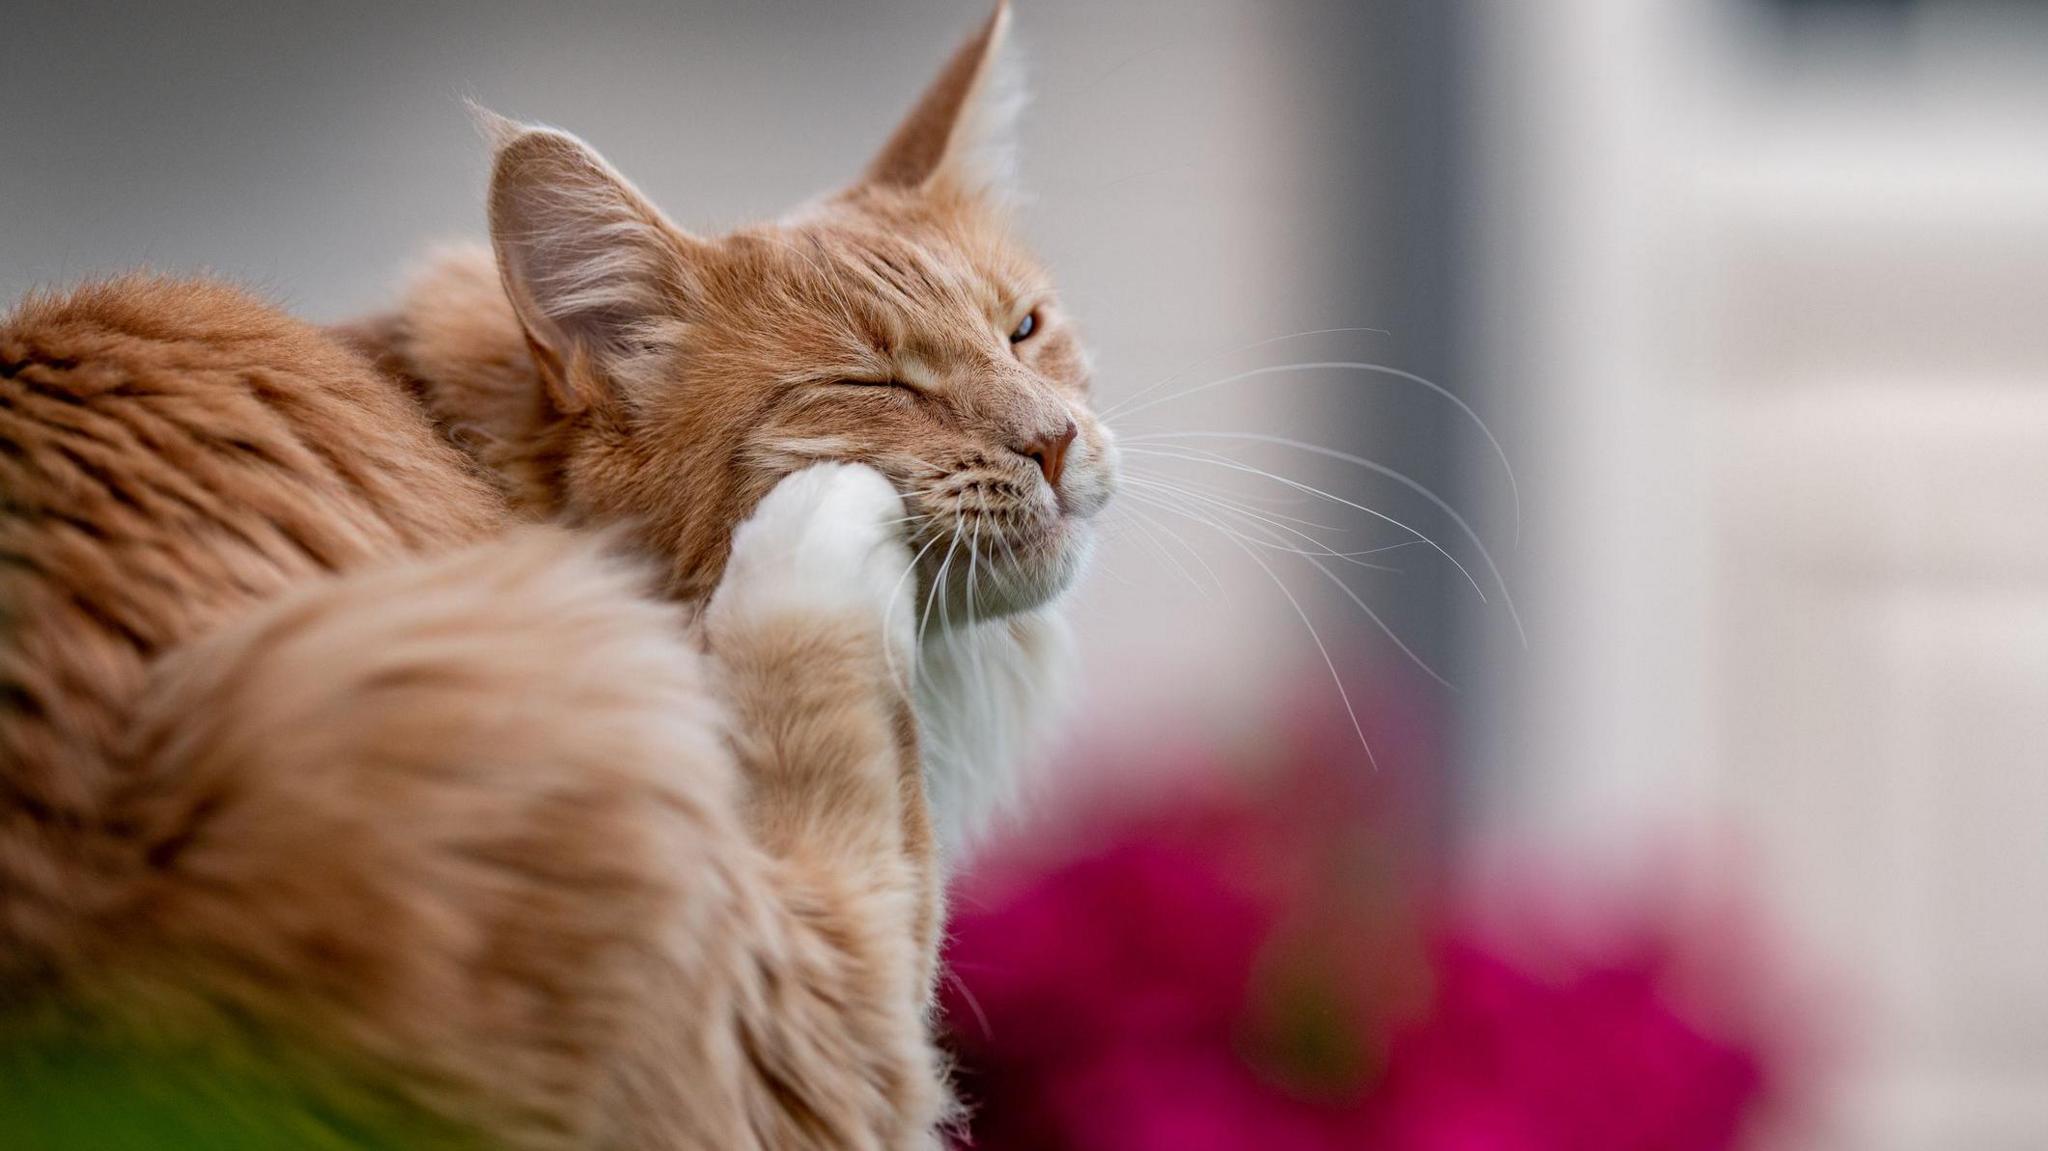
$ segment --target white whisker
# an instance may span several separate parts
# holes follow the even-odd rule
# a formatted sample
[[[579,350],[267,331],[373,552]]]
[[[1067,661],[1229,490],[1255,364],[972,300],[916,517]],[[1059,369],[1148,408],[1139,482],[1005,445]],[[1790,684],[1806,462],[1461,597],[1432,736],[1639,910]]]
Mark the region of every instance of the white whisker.
[[[1426,661],[1373,609],[1340,577],[1326,566],[1318,554],[1244,534],[1198,512],[1153,500],[1155,506],[1211,528],[1242,548],[1252,545],[1266,546],[1304,558],[1327,580],[1337,587],[1395,647],[1429,677],[1449,690],[1458,691],[1458,687]]]
[[[1390,332],[1384,329],[1365,327],[1334,327],[1306,330],[1264,339],[1221,352],[1213,353],[1189,362],[1162,379],[1119,401],[1100,413],[1100,418],[1106,421],[1113,418],[1139,400],[1184,377],[1199,367],[1246,352],[1293,340],[1320,335],[1346,333],[1367,333],[1390,336]]]
[[[1517,478],[1503,446],[1489,425],[1468,403],[1445,387],[1417,374],[1386,365],[1360,361],[1313,361],[1263,367],[1234,374],[1118,411],[1115,418],[1125,419],[1164,403],[1180,400],[1211,389],[1266,376],[1322,370],[1339,370],[1369,373],[1417,384],[1454,405],[1486,438],[1507,478],[1512,501],[1515,546],[1519,546],[1522,520],[1522,501]],[[1112,417],[1106,414],[1100,417],[1106,421]]]
[[[1406,523],[1378,510],[1301,482],[1261,469],[1226,456],[1197,449],[1166,449],[1132,444],[1123,449],[1128,452],[1153,454],[1192,462],[1209,464],[1263,477],[1267,479],[1357,510],[1405,531],[1449,561],[1466,579],[1481,602],[1490,602],[1484,591],[1466,567],[1431,537]]]
[[[1255,511],[1243,508],[1221,498],[1176,489],[1173,485],[1131,476],[1128,482],[1141,490],[1149,489],[1156,493],[1163,492],[1208,507],[1237,518],[1249,520],[1278,532],[1293,536],[1313,546],[1317,550],[1309,551],[1283,543],[1264,540],[1258,541],[1264,546],[1291,553],[1338,559],[1361,567],[1389,571],[1398,570],[1385,565],[1367,562],[1360,557],[1416,544],[1421,541],[1412,540],[1360,551],[1338,551],[1319,538],[1282,522],[1277,522]]]
[[[1124,477],[1168,483],[1190,493],[1201,493],[1229,501],[1247,510],[1255,510],[1274,519],[1317,530],[1339,532],[1348,530],[1341,526],[1295,516],[1274,510],[1276,505],[1288,504],[1296,506],[1315,503],[1313,497],[1298,495],[1283,497],[1251,493],[1219,484],[1206,483],[1163,469],[1149,471],[1141,470],[1127,462],[1123,470]]]
[[[1506,608],[1525,650],[1528,646],[1526,633],[1505,580],[1491,554],[1474,528],[1456,509],[1431,489],[1399,471],[1359,455],[1287,437],[1255,433],[1193,431],[1134,437],[1139,440],[1206,439],[1237,440],[1273,444],[1344,462],[1390,479],[1423,497],[1452,521],[1478,553],[1500,591]],[[1232,458],[1218,456],[1222,461]]]
[[[925,554],[938,542],[939,537],[935,535],[916,551],[903,573],[892,586],[885,609],[882,628],[885,639],[889,634],[890,622],[896,606],[898,594],[903,588],[904,581],[910,578]],[[885,642],[886,661],[892,681],[898,674],[900,670],[895,667],[895,657],[894,646]]]
[[[1365,752],[1369,762],[1377,769],[1377,761],[1334,660],[1310,617],[1297,598],[1275,571],[1254,549],[1233,537],[1226,535],[1226,539],[1237,545],[1269,578],[1281,593],[1309,633],[1330,674],[1361,747]]]
[[[1210,594],[1209,589],[1200,583],[1186,566],[1153,535],[1154,529],[1168,534],[1206,569],[1220,592],[1221,582],[1197,550],[1177,533],[1158,521],[1147,516],[1136,507],[1126,506],[1122,510],[1133,518],[1133,524],[1153,548],[1191,585],[1206,596]],[[1132,492],[1132,498],[1140,503],[1153,503],[1141,495]]]
[[[956,549],[960,540],[960,527],[956,521],[947,551],[929,589],[916,636],[918,647],[922,648],[929,626],[934,599],[940,595]]]

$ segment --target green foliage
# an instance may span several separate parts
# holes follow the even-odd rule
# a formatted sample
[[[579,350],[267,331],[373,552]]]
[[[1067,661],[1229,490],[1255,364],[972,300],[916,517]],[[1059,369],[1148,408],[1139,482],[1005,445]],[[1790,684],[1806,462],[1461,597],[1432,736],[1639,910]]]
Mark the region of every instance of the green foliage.
[[[432,1135],[425,1124],[347,1115],[278,1071],[204,1051],[153,1049],[146,1045],[83,1040],[74,1035],[13,1035],[0,1038],[0,1147],[13,1151],[349,1151],[371,1148],[411,1151],[449,1147],[449,1139]]]

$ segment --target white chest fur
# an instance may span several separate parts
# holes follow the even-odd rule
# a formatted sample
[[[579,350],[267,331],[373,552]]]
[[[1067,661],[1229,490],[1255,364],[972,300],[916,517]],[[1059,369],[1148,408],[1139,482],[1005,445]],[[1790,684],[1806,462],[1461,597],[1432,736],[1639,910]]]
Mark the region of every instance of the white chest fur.
[[[1069,628],[1054,606],[998,620],[927,636],[920,652],[916,696],[924,768],[934,821],[946,861],[957,866],[996,814],[1014,802],[1019,792],[1019,768],[1040,750],[1047,735],[1057,730],[1069,697],[1073,651]]]

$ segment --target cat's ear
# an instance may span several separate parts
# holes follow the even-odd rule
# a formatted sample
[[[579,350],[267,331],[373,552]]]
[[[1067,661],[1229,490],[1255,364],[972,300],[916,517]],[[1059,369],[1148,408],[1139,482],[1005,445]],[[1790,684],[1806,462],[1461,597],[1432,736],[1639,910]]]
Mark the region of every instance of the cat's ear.
[[[686,294],[692,253],[702,244],[675,227],[597,153],[575,137],[557,130],[516,123],[479,108],[472,108],[494,151],[489,201],[490,229],[500,276],[555,406],[566,413],[582,410],[624,384],[636,362],[643,362]]]
[[[1009,0],[998,0],[995,10],[979,30],[963,43],[868,167],[862,184],[953,191],[976,195],[1006,195],[1014,178],[1015,126],[1025,95],[1014,52],[1008,48]]]

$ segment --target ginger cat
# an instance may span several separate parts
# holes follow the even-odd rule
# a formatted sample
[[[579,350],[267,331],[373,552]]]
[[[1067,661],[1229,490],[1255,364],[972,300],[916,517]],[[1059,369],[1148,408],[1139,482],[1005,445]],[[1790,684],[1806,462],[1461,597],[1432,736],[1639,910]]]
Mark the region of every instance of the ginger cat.
[[[484,292],[459,262],[424,280],[406,312],[347,332],[386,367],[226,286],[134,277],[27,300],[0,323],[0,1057],[0,1080],[33,1092],[21,1055],[51,1041],[152,1055],[151,1087],[175,1067],[230,1112],[262,1084],[288,1125],[254,1145],[575,1148],[913,1147],[934,1145],[948,1102],[927,1019],[941,912],[937,813],[957,843],[1047,697],[1058,647],[1050,601],[1072,580],[1113,480],[1113,449],[1087,409],[1084,360],[1041,275],[1007,239],[988,157],[1004,9],[953,60],[856,186],[776,224],[713,240],[683,234],[572,137],[500,124],[490,202],[499,291]]]
[[[419,395],[453,441],[475,456],[514,505],[535,518],[629,525],[637,542],[666,560],[665,587],[684,599],[702,594],[720,578],[732,521],[781,475],[813,459],[856,459],[885,473],[906,499],[920,581],[918,707],[935,818],[952,856],[1011,791],[1011,768],[1055,719],[1069,643],[1055,603],[1089,554],[1089,522],[1111,497],[1117,471],[1113,438],[1090,410],[1088,360],[1043,271],[1012,237],[1006,213],[1010,121],[1019,103],[1003,49],[1008,12],[1002,8],[963,46],[854,186],[772,222],[714,238],[683,233],[580,140],[483,114],[496,147],[490,202],[492,248],[445,251],[419,271],[397,310],[340,330]]]

